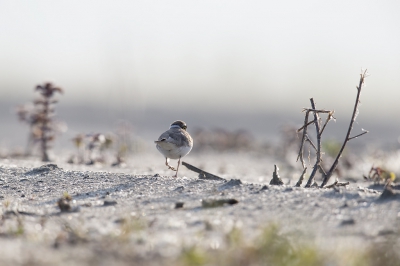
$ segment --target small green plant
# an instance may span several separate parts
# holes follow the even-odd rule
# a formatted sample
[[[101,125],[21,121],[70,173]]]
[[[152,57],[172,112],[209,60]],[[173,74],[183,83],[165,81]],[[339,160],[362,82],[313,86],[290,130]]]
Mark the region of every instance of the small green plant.
[[[183,248],[179,261],[184,265],[214,265],[225,266],[258,265],[282,265],[305,266],[323,265],[325,259],[317,248],[312,245],[300,244],[299,239],[293,236],[285,235],[281,233],[279,227],[275,224],[269,224],[257,238],[250,242],[246,242],[241,231],[237,228],[233,228],[225,237],[225,248],[212,250],[204,249],[194,246],[187,248]]]
[[[204,265],[207,263],[208,259],[207,255],[202,251],[198,248],[194,246],[188,248],[184,248],[181,255],[180,260],[183,265],[192,266],[199,266]]]
[[[21,216],[19,215],[17,215],[16,220],[16,226],[10,226],[6,234],[7,236],[11,236],[16,237],[24,235],[25,231],[25,227]]]
[[[9,207],[11,203],[10,200],[6,200],[3,202],[3,206],[6,208],[8,208]]]
[[[14,233],[16,236],[20,236],[24,234],[25,230],[24,228],[24,224],[21,217],[19,215],[17,218],[17,226],[14,232]]]
[[[136,233],[142,231],[146,229],[147,225],[146,221],[139,217],[132,216],[128,216],[128,217],[120,219],[120,229],[119,227],[120,232],[118,236],[119,239],[123,241],[128,241],[133,233]]]
[[[335,140],[331,139],[327,140],[322,142],[322,148],[325,153],[329,156],[333,158],[339,153],[341,147],[341,143]]]

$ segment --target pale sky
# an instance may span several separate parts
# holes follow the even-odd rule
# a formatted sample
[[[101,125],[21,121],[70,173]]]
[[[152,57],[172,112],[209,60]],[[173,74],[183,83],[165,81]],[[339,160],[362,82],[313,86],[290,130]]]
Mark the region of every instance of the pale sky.
[[[370,75],[362,96],[362,113],[380,119],[391,118],[394,112],[400,112],[399,98],[400,94],[400,1],[347,0],[325,1],[318,0],[254,1],[206,1],[100,1],[69,1],[0,0],[0,98],[14,101],[32,98],[34,85],[49,80],[65,89],[64,103],[104,104],[142,109],[151,108],[189,108],[193,110],[212,109],[230,110],[292,112],[309,105],[309,97],[314,97],[319,108],[348,111],[352,109],[361,68],[368,68]]]

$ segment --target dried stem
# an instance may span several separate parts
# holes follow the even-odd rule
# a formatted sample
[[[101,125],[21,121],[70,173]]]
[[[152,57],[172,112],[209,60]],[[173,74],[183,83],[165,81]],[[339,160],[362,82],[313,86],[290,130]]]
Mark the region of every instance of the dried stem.
[[[43,119],[41,127],[42,136],[41,137],[41,143],[42,161],[45,162],[49,162],[50,160],[48,154],[48,141],[49,139],[47,135],[49,130],[48,124],[49,122],[49,117],[50,107],[49,98],[44,98],[43,101],[43,112],[42,110]]]
[[[317,157],[311,174],[305,187],[311,187],[311,186],[314,182],[314,177],[316,173],[319,168],[322,168],[320,164],[321,162],[321,140],[320,127],[319,116],[317,111],[313,111],[314,115],[314,122],[316,130],[317,136],[317,148],[316,155]],[[313,110],[316,110],[315,105],[313,98],[310,99],[310,100]]]
[[[318,110],[314,108],[310,109],[306,108],[303,108],[303,111],[305,111],[317,113],[330,113],[333,111],[325,110]]]
[[[312,121],[311,121],[304,125],[296,131],[299,132],[305,128],[306,127],[312,124],[313,122],[314,124],[314,120]]]
[[[36,119],[35,123],[37,123],[39,129],[39,133],[38,140],[41,145],[42,161],[46,162],[50,161],[48,154],[49,143],[54,140],[55,130],[55,124],[52,118],[54,114],[54,110],[52,107],[57,101],[52,98],[56,92],[62,93],[62,89],[54,86],[52,83],[45,83],[44,85],[40,85],[36,86],[36,91],[39,91],[41,95],[40,99],[33,101],[38,111],[35,113]]]
[[[308,135],[306,135],[306,141],[310,143],[310,145],[315,149],[313,150],[317,151],[317,148],[310,138],[309,139]]]
[[[305,119],[303,129],[303,133],[301,142],[299,151],[298,156],[296,161],[298,161],[300,159],[301,162],[304,170],[305,166],[306,168],[303,155],[304,146],[304,142],[306,139],[307,138],[308,140],[307,133],[307,126],[309,123],[308,124],[309,111],[307,111],[305,115]],[[299,130],[298,131],[299,133]]]
[[[320,129],[320,134],[321,136],[326,126],[331,119],[332,119],[336,120],[335,119],[333,116],[334,111],[331,111],[328,115],[328,116],[321,130]]]
[[[298,187],[300,187],[304,179],[305,173],[306,175],[307,168],[306,166],[303,170],[303,171],[298,181],[295,186]]]
[[[349,185],[349,182],[340,182],[336,180],[335,182],[330,185],[329,185],[324,188],[334,188],[340,186],[345,186]]]
[[[361,136],[368,133],[370,131],[364,131],[364,132],[357,135],[349,138],[348,140],[349,140],[360,137]]]
[[[192,165],[188,163],[184,162],[182,162],[182,165],[186,166],[188,169],[197,173],[199,173],[199,178],[201,179],[218,180],[225,180],[225,179],[207,172]]]
[[[360,98],[362,87],[364,83],[364,81],[367,75],[367,70],[364,71],[364,72],[360,74],[360,79],[359,84],[357,88],[357,95],[351,120],[349,126],[345,139],[341,148],[333,164],[328,172],[325,177],[321,185],[321,188],[325,186],[328,182],[330,178],[335,170],[342,155],[344,149],[346,145],[349,140],[367,133],[368,132],[363,132],[363,133],[354,137],[350,137],[351,132],[353,127],[353,125],[356,119],[356,115],[358,110],[358,106],[360,102]]]

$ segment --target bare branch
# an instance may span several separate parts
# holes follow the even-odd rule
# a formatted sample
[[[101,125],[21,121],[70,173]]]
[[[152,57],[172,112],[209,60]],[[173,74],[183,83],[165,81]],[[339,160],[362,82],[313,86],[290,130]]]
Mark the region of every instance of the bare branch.
[[[314,108],[310,109],[306,108],[303,108],[303,112],[305,111],[309,112],[320,113],[329,113],[332,111],[328,110],[318,110]]]
[[[340,186],[345,186],[349,185],[349,182],[339,182],[337,179],[335,182],[330,185],[324,187],[327,188],[332,188]]]
[[[304,142],[306,138],[307,134],[307,126],[304,126],[304,128],[301,142],[297,159],[296,161],[300,160],[302,164],[303,168],[305,168],[305,164],[303,154],[304,146]],[[305,118],[304,125],[307,125],[308,123],[309,111],[307,111],[305,115]]]
[[[225,179],[207,172],[192,165],[188,163],[182,161],[182,165],[186,166],[188,169],[197,173],[199,173],[199,179],[219,180],[225,180]]]
[[[308,135],[306,135],[306,141],[310,143],[310,145],[315,149],[313,150],[317,151],[317,148],[310,138],[309,139]]]
[[[307,124],[302,126],[302,127],[297,130],[297,132],[299,132],[305,128],[306,127],[312,124],[313,122],[314,124],[314,120],[307,123]]]
[[[360,97],[363,84],[367,75],[367,70],[366,70],[360,74],[359,86],[358,84],[357,88],[357,94],[354,106],[353,112],[349,126],[345,139],[339,152],[333,164],[328,172],[325,177],[321,185],[321,187],[323,187],[327,184],[329,180],[336,168],[338,164],[339,160],[348,141],[351,139],[350,136],[358,111],[358,106],[360,102]]]
[[[326,173],[321,164],[320,163],[319,168],[320,172],[323,176],[325,179]],[[322,159],[321,160],[322,162]]]
[[[317,137],[317,148],[316,155],[317,157],[311,174],[305,187],[311,187],[311,186],[314,182],[314,177],[317,171],[320,166],[321,160],[321,137],[320,132],[319,117],[318,112],[314,111],[314,119]],[[313,110],[315,110],[315,103],[312,97],[310,100]]]
[[[319,134],[322,135],[323,132],[325,128],[329,121],[333,119],[336,120],[334,116],[333,118],[334,111],[331,111],[328,115],[328,116]]]
[[[357,135],[349,138],[348,141],[352,139],[357,138],[363,135],[368,133],[370,131],[364,131],[364,132]]]
[[[305,174],[307,170],[307,168],[306,166],[303,170],[303,171],[298,181],[295,186],[298,187],[300,187],[304,179]]]

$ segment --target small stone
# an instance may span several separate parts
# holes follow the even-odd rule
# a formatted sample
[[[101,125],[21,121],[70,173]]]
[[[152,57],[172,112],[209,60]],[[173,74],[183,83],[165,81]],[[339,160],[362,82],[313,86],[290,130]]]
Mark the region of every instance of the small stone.
[[[349,225],[353,225],[355,224],[355,220],[352,218],[348,218],[350,219],[346,219],[342,220],[341,224],[342,226]]]
[[[184,188],[183,186],[180,186],[176,188],[173,190],[176,192],[181,192],[185,189]]]
[[[395,234],[396,232],[394,230],[388,229],[382,229],[384,230],[380,230],[378,233],[378,235],[382,236]]]
[[[184,204],[184,202],[176,202],[175,205],[175,209],[183,208]]]
[[[226,204],[229,205],[233,205],[239,203],[237,202],[240,202],[235,199],[220,199],[218,200],[212,199],[208,200],[202,200],[202,207],[205,208],[211,208],[220,207]]]
[[[112,206],[117,204],[117,201],[113,200],[105,200],[103,206]]]

